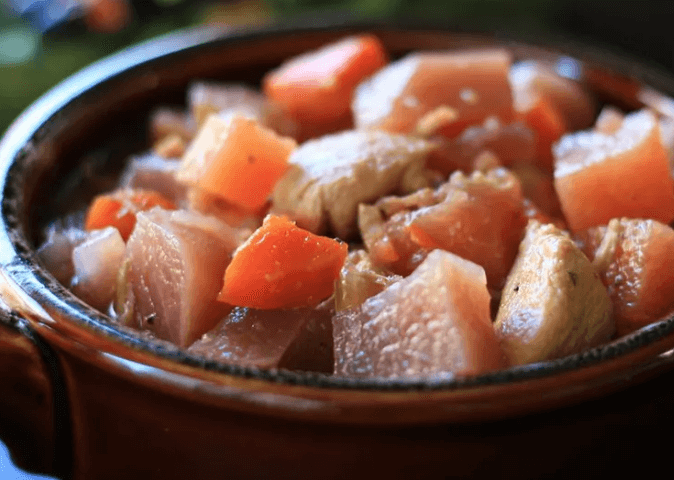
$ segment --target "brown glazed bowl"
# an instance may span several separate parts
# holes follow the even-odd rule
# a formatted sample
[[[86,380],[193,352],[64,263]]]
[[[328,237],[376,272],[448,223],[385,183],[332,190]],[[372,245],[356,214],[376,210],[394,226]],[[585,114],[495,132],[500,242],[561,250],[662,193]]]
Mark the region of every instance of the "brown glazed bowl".
[[[91,198],[98,186],[87,180],[89,172],[103,173],[117,171],[128,154],[147,148],[146,125],[148,113],[155,105],[182,103],[187,83],[196,78],[258,83],[263,73],[289,57],[351,33],[367,31],[377,34],[394,57],[418,49],[441,49],[499,44],[511,48],[517,58],[545,58],[570,68],[603,100],[627,109],[639,107],[638,93],[644,84],[674,96],[674,79],[638,63],[574,44],[538,45],[513,40],[504,35],[469,33],[443,28],[384,25],[323,24],[272,26],[256,31],[228,31],[214,27],[176,33],[124,51],[88,67],[51,90],[15,121],[0,143],[1,220],[0,233],[0,433],[20,467],[73,479],[350,478],[440,478],[463,475],[486,475],[532,477],[606,473],[611,465],[620,469],[656,444],[642,429],[674,427],[672,355],[674,344],[674,318],[667,318],[619,340],[577,355],[475,377],[447,377],[425,380],[351,380],[315,374],[254,369],[206,361],[161,342],[145,340],[79,301],[42,268],[34,254],[41,226],[67,209]]]

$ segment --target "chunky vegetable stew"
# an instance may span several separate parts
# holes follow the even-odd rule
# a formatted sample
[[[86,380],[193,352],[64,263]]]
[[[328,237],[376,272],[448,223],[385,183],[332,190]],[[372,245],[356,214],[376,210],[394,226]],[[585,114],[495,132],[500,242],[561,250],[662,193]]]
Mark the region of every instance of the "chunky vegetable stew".
[[[55,277],[91,306],[109,314],[114,321],[207,358],[241,365],[321,372],[338,376],[383,377],[478,374],[514,365],[544,361],[580,352],[656,321],[674,310],[674,176],[674,118],[671,99],[644,90],[643,108],[629,113],[597,102],[580,81],[560,75],[554,65],[539,61],[517,61],[506,48],[413,53],[393,61],[374,35],[349,37],[292,59],[265,75],[260,89],[246,85],[195,81],[188,90],[185,111],[159,107],[148,121],[154,143],[149,151],[130,158],[115,190],[99,193],[86,209],[50,224],[38,254]]]

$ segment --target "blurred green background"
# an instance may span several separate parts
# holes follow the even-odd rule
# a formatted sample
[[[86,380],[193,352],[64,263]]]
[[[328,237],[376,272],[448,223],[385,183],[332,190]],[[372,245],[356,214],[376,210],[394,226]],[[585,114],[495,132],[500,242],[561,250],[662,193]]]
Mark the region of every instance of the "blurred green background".
[[[551,32],[617,47],[656,63],[670,71],[674,70],[674,41],[670,33],[674,16],[674,1],[651,2],[634,0],[618,0],[611,2],[587,2],[580,0],[435,0],[240,0],[224,2],[177,0],[148,0],[133,2],[129,0],[0,0],[0,126],[0,133],[32,101],[60,80],[96,59],[136,42],[183,27],[214,21],[224,22],[238,25],[259,23],[291,17],[338,14],[362,18],[427,19],[436,23],[461,24],[465,23],[484,27],[529,32]],[[44,17],[59,17],[54,8],[74,7],[67,16],[51,25]]]

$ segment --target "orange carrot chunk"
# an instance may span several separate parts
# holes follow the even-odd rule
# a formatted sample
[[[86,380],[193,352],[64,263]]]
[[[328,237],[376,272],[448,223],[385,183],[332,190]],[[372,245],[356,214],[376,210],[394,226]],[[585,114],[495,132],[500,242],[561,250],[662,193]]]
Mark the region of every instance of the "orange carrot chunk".
[[[387,55],[379,39],[369,34],[347,38],[314,51],[294,58],[268,74],[263,81],[263,88],[266,95],[280,105],[292,116],[302,122],[311,122],[326,123],[350,114],[350,103],[354,89],[360,82],[387,64]]]
[[[281,178],[288,168],[287,158],[297,145],[293,139],[279,136],[275,132],[260,125],[257,121],[237,114],[229,119],[223,119],[213,115],[208,119],[183,158],[182,165],[177,175],[179,180],[225,200],[246,210],[253,212],[260,210],[266,203],[277,181]]]
[[[94,198],[88,210],[85,221],[85,229],[90,231],[111,226],[117,228],[125,242],[128,239],[135,225],[137,212],[148,210],[156,206],[169,210],[176,210],[175,204],[164,196],[157,192],[149,190],[121,190],[112,193],[100,195]]]
[[[326,237],[316,235],[298,227],[286,218],[270,215],[265,218],[262,226],[236,251],[224,275],[224,285],[217,300],[234,305],[261,309],[290,308],[305,306],[314,306],[333,293],[335,283],[346,258],[348,248],[345,243]]]

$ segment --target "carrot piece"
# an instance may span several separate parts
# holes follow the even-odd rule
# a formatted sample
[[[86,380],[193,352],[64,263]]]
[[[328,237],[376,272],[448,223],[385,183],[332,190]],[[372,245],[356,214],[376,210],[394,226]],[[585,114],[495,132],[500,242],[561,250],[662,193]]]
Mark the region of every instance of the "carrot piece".
[[[108,194],[103,194],[94,198],[87,212],[85,223],[85,229],[89,231],[92,230],[101,229],[114,224],[120,231],[128,229],[128,215],[117,216],[122,207],[122,202],[114,198]]]
[[[345,243],[326,237],[316,235],[298,227],[285,217],[268,215],[261,226],[235,253],[224,274],[224,285],[217,300],[234,305],[261,309],[288,308],[307,306],[314,306],[333,293],[335,284],[347,255],[348,248]]]
[[[239,115],[234,115],[230,120],[224,120],[214,116],[209,117],[199,134],[183,158],[183,162],[178,174],[179,179],[251,212],[256,212],[265,206],[276,183],[288,169],[287,158],[297,145],[293,139],[279,136],[273,131],[262,126],[255,120]]]
[[[130,200],[134,206],[138,207],[138,211],[143,211],[148,210],[156,206],[169,210],[173,210],[177,208],[173,202],[158,192],[146,190],[139,191],[136,191],[131,194]]]
[[[387,64],[387,55],[383,46],[379,39],[372,35],[360,35],[346,38],[317,50],[294,58],[268,74],[263,81],[263,88],[266,95],[277,103],[292,116],[302,122],[311,122],[324,123],[346,116],[350,116],[350,104],[354,89],[360,82]]]
[[[136,213],[150,209],[156,206],[169,210],[177,209],[175,204],[158,192],[147,190],[138,190],[136,191],[119,191],[108,194],[103,194],[94,198],[87,212],[85,223],[85,230],[94,230],[112,226],[118,229],[122,238],[126,241],[134,228],[136,220]]]

